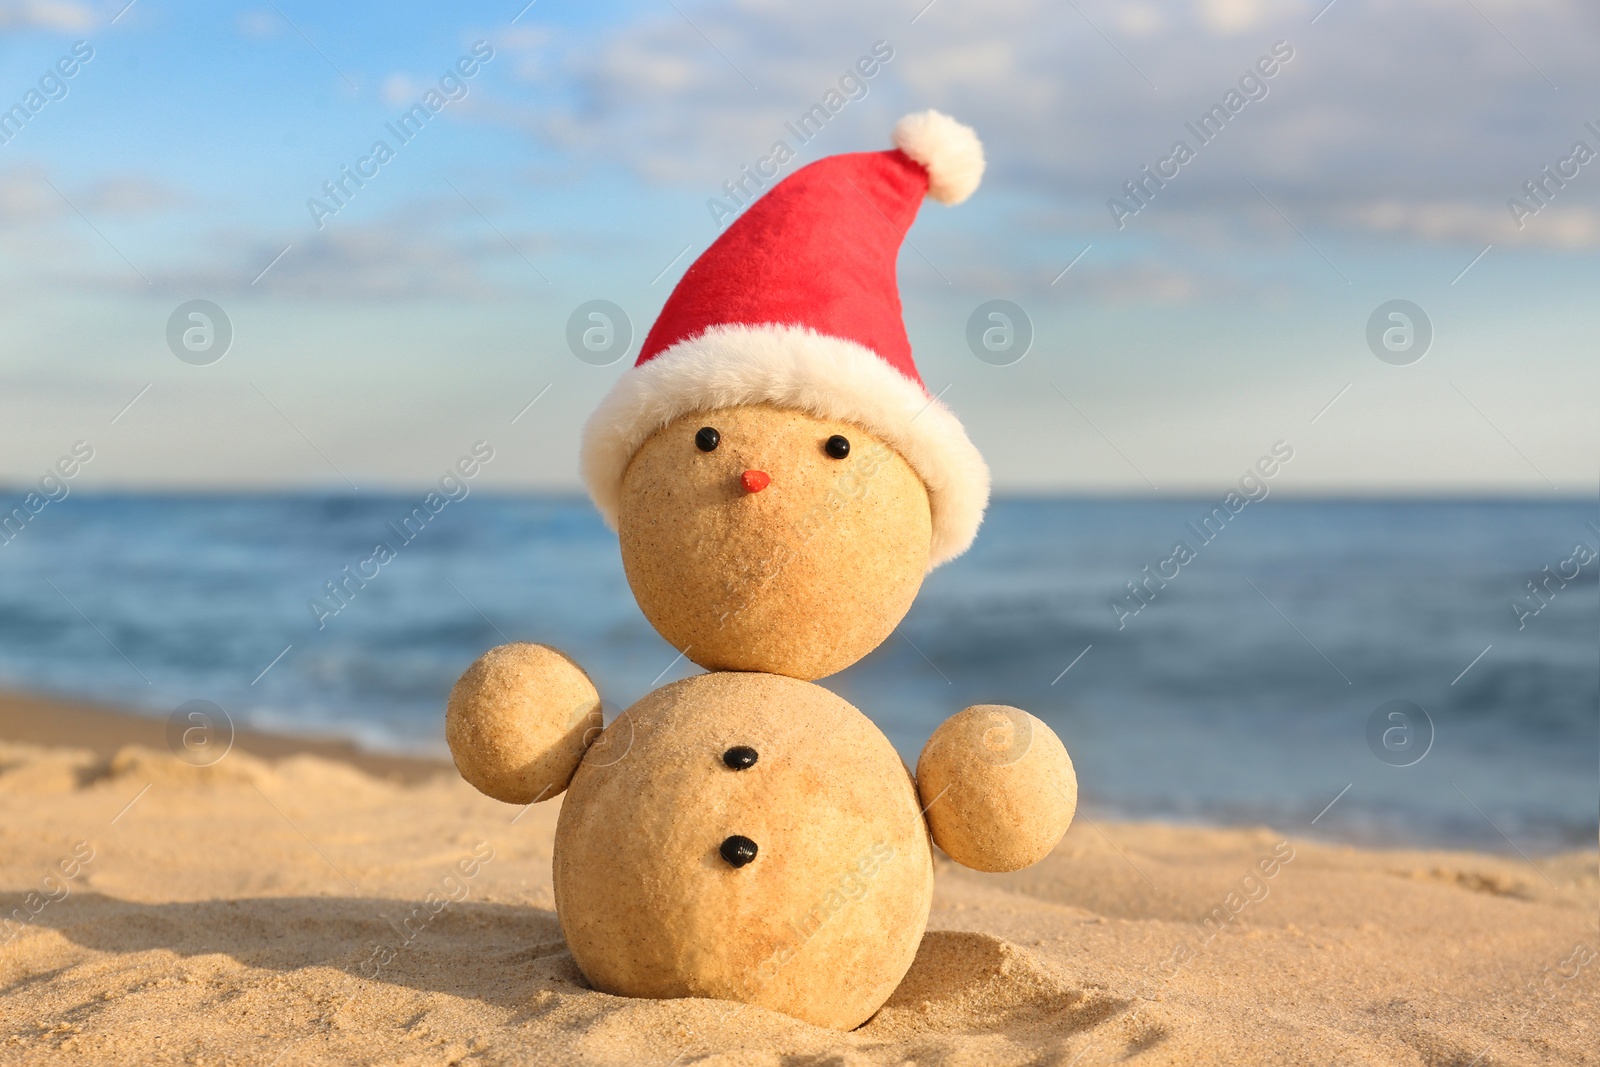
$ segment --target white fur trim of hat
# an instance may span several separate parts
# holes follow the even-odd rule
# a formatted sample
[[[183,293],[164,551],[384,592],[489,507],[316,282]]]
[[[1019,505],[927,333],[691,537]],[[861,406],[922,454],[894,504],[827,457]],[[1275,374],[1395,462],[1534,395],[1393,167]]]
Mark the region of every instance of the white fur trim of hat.
[[[795,325],[720,325],[677,344],[622,375],[591,417],[583,433],[580,466],[589,494],[610,527],[616,528],[624,474],[634,454],[649,436],[680,417],[697,411],[765,403],[860,425],[896,449],[920,477],[928,491],[932,520],[931,569],[962,554],[974,540],[989,498],[990,478],[987,466],[955,415],[938,399],[862,345]]]

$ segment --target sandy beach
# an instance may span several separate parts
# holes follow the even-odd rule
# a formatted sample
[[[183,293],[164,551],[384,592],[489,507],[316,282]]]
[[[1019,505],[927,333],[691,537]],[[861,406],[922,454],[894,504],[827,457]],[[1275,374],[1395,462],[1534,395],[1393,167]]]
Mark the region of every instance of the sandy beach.
[[[930,929],[908,978],[883,1010],[855,1033],[833,1033],[755,1008],[713,1001],[632,1001],[589,991],[565,949],[553,909],[550,863],[557,804],[520,810],[481,797],[444,765],[363,755],[347,746],[245,735],[217,765],[195,769],[165,750],[163,724],[32,697],[0,698],[0,1063],[234,1064],[445,1063],[1431,1064],[1568,1064],[1600,1062],[1600,943],[1595,852],[1526,858],[1429,851],[1366,851],[1317,842],[1310,826],[1213,830],[1095,820],[1092,803],[1048,860],[1014,876],[977,875],[940,859]]]

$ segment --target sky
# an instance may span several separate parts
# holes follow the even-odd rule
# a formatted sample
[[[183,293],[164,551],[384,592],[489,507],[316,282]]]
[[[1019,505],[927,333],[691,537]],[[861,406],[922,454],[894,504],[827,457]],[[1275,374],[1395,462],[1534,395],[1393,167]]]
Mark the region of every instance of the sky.
[[[301,488],[363,492],[428,484],[482,439],[505,458],[484,471],[491,489],[575,488],[581,423],[632,358],[674,282],[727,222],[723,185],[786,140],[801,164],[831,153],[883,148],[899,115],[934,106],[975,127],[990,161],[980,192],[957,208],[926,203],[899,262],[907,325],[924,379],[965,422],[1004,492],[1207,493],[1229,485],[1282,441],[1296,454],[1276,488],[1304,494],[1594,494],[1600,475],[1600,157],[1600,9],[1590,0],[1192,0],[1156,4],[1082,0],[856,0],[405,5],[147,0],[0,0],[0,110],[23,107],[0,138],[0,482],[25,487],[86,441],[94,456],[74,477],[87,489]],[[569,319],[592,300],[611,301],[628,317],[633,346],[615,362],[578,358],[567,343]],[[1033,336],[1026,353],[973,351],[968,321],[995,299],[1018,307]],[[222,309],[228,347],[186,352],[181,338],[195,299]],[[818,136],[801,146],[785,125],[844,85],[847,99]],[[386,128],[433,90],[447,102],[404,144]],[[380,138],[394,152],[338,202],[323,187],[368,159]],[[1148,167],[1171,176],[1135,200],[1124,189]],[[890,56],[869,80],[846,75],[875,49]],[[1229,120],[1205,140],[1192,128],[1218,104]]]

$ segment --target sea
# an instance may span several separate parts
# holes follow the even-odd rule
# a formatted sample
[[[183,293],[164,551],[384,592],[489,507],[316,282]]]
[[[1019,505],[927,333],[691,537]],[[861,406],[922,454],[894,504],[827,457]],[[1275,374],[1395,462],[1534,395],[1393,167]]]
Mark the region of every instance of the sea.
[[[857,665],[823,682],[874,719],[910,764],[939,721],[968,705],[994,702],[1028,709],[1058,732],[1075,762],[1085,818],[1251,826],[1367,846],[1466,846],[1528,857],[1597,844],[1600,791],[1600,517],[1593,502],[1534,500],[1306,500],[1269,497],[1232,514],[1209,499],[1000,498],[992,506],[974,549],[931,575],[901,628]],[[612,716],[656,687],[698,671],[654,632],[630,596],[614,537],[582,496],[470,494],[415,531],[394,526],[418,504],[415,494],[77,494],[50,505],[0,546],[0,686],[104,702],[163,719],[191,700],[212,701],[238,726],[351,739],[374,750],[443,755],[442,713],[451,683],[481,651],[510,640],[560,646],[591,672]],[[379,540],[394,548],[364,587],[333,601],[325,586],[370,559]]]

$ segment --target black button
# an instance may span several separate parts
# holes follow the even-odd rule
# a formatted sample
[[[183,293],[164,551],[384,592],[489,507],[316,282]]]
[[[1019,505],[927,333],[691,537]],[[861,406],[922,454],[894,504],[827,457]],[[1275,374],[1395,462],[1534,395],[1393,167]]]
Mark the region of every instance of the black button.
[[[727,767],[734,770],[742,770],[753,766],[759,758],[757,751],[749,746],[736,746],[726,751],[722,758]]]
[[[834,459],[845,459],[850,453],[850,442],[846,437],[839,435],[834,435],[829,437],[824,445],[826,453]]]
[[[704,452],[714,451],[720,443],[720,434],[715,428],[707,426],[699,429],[695,437],[695,442],[698,448]]]
[[[758,851],[758,847],[755,842],[746,837],[739,835],[734,835],[725,839],[719,850],[723,858],[731,865],[736,868],[741,868],[754,860]]]

